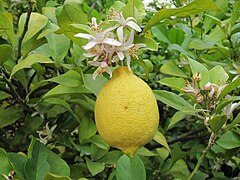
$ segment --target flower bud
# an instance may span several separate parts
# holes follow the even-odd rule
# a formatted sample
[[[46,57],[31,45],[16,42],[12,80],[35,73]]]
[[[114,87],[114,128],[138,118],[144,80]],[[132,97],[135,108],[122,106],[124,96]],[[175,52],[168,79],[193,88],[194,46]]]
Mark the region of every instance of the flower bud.
[[[198,72],[193,75],[193,79],[197,81],[201,81],[201,74]]]
[[[195,97],[196,101],[199,103],[201,103],[204,99],[203,95],[200,93],[198,93]]]

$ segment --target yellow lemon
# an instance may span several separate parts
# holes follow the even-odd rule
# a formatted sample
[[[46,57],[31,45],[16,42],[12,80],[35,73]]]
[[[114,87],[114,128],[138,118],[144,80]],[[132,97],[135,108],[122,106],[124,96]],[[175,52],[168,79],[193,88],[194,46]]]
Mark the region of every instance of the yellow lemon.
[[[127,67],[120,67],[113,72],[113,76],[104,86],[101,90],[98,96],[96,101],[95,112],[95,119],[97,128],[99,133],[107,143],[111,146],[119,149],[130,156],[133,156],[137,149],[143,146],[149,142],[154,136],[156,132],[159,122],[159,115],[157,103],[155,98],[150,87],[141,79],[134,75],[132,71],[129,71]]]

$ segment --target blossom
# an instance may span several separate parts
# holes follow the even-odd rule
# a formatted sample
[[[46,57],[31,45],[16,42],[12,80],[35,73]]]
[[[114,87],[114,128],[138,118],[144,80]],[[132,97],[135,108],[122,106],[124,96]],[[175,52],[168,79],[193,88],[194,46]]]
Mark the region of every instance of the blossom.
[[[108,64],[106,60],[104,60],[100,62],[98,61],[92,61],[88,62],[89,64],[93,66],[97,66],[98,67],[94,73],[93,74],[93,79],[95,80],[97,75],[101,75],[103,72],[107,72],[110,76],[111,78],[112,76],[112,72],[109,68]]]
[[[50,122],[48,122],[43,130],[39,131],[36,132],[39,134],[39,138],[40,142],[44,144],[45,145],[46,145],[48,141],[52,139],[52,134],[55,129],[57,126],[58,125],[53,125],[50,129],[48,123]],[[44,136],[46,137],[43,137]]]
[[[233,68],[234,66],[235,70],[232,70],[228,71],[232,74],[233,74],[237,75],[231,80],[233,81],[239,78],[240,76],[240,65],[239,65],[235,63],[233,63]]]
[[[205,86],[204,84],[203,90],[208,91],[209,91],[208,95],[211,99],[215,99],[219,97],[220,94],[226,86],[228,84],[223,84],[222,82],[219,86],[213,83],[208,82]]]
[[[117,26],[112,27],[105,30],[104,31],[97,27],[98,26],[95,21],[96,21],[96,18],[93,18],[93,26],[97,29],[95,33],[94,31],[94,35],[83,33],[79,33],[74,35],[74,37],[77,37],[87,39],[90,41],[84,46],[82,47],[86,50],[88,50],[99,44],[106,44],[116,46],[120,46],[121,44],[120,42],[112,38],[107,37],[107,35],[110,31],[114,30]]]
[[[226,114],[228,119],[229,119],[233,111],[239,106],[240,106],[240,102],[236,103],[231,103],[227,105],[224,109],[224,111]]]

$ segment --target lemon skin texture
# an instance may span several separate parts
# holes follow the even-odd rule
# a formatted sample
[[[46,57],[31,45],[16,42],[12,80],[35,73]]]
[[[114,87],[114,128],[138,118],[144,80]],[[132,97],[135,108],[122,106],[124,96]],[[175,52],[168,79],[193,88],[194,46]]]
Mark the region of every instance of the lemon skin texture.
[[[134,75],[132,71],[129,71],[127,67],[120,67],[113,72],[113,77],[104,85],[99,94],[96,101],[95,110],[95,119],[97,128],[99,133],[107,143],[111,146],[119,149],[131,157],[133,156],[137,149],[143,146],[149,142],[154,136],[158,127],[159,121],[159,113],[157,103],[152,91],[150,87],[141,79]]]

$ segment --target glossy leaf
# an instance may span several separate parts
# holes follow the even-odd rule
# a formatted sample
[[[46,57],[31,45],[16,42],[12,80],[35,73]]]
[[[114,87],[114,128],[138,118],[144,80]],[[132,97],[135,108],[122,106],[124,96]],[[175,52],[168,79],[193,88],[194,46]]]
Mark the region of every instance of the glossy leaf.
[[[87,158],[86,159],[86,163],[89,170],[92,175],[93,176],[94,176],[99,173],[103,171],[105,167],[104,164],[105,163],[93,162]]]
[[[135,36],[134,41],[135,44],[140,43],[146,44],[145,50],[146,49],[153,51],[157,51],[158,49],[158,45],[152,38],[143,36]]]
[[[210,0],[195,0],[187,5],[179,8],[169,9],[162,9],[157,12],[149,21],[146,25],[143,31],[144,34],[149,28],[150,28],[156,24],[160,21],[166,18],[168,18],[172,16],[183,17],[184,17],[199,13],[209,10],[219,10],[218,6]]]
[[[12,106],[6,109],[2,108],[0,108],[0,115],[1,113],[0,120],[0,128],[2,128],[11,124],[15,122],[22,117],[21,113],[16,109],[14,108],[16,107]]]
[[[174,93],[168,91],[162,90],[155,90],[153,91],[156,98],[158,100],[178,110],[184,111],[189,110],[194,110],[192,105],[190,104],[185,100],[179,96]]]
[[[117,163],[116,174],[117,179],[120,180],[127,180],[125,179],[132,180],[145,180],[146,178],[146,174],[144,165],[141,159],[136,155],[132,158],[130,158],[126,155],[122,155],[124,156],[121,156]]]
[[[167,86],[171,88],[180,92],[182,92],[182,90],[180,90],[186,86],[186,81],[182,78],[178,78],[172,77],[170,78],[163,78],[159,80],[161,81],[157,81],[161,84]]]
[[[153,139],[157,142],[162,145],[170,152],[170,149],[167,143],[166,139],[162,133],[158,131],[157,131]]]
[[[27,179],[31,179],[42,180],[48,173],[52,173],[61,176],[69,176],[70,174],[70,169],[65,161],[63,160],[56,154],[51,151],[45,146],[39,142],[39,141],[32,138],[32,141],[29,147],[28,155],[28,159],[24,167],[25,174]]]
[[[223,83],[227,81],[229,77],[225,70],[224,70],[222,66],[216,66],[210,70],[209,73],[210,74],[212,75],[209,78],[209,82],[214,83],[218,85],[220,85],[220,83]]]
[[[234,127],[235,125],[240,123],[240,114],[239,112],[235,119],[231,122],[231,124],[227,126],[227,128],[228,130]]]
[[[4,38],[2,39],[6,39],[12,46],[13,47],[15,46],[16,42],[13,26],[13,18],[11,14],[6,11],[2,12],[0,12],[0,20],[1,18],[0,25],[0,35]]]
[[[240,79],[239,78],[234,81],[230,83],[223,89],[218,98],[219,99],[223,98],[225,96],[235,89],[240,86]]]
[[[217,144],[222,147],[226,149],[231,149],[235,148],[240,147],[240,136],[235,133],[231,131],[228,131],[222,135],[219,139],[218,141],[217,139]]]
[[[177,161],[173,166],[170,171],[171,173],[174,177],[174,178],[187,179],[190,174],[189,170],[188,170],[186,162],[183,160],[181,159]]]
[[[71,180],[69,177],[65,176],[60,176],[50,173],[49,173],[45,176],[44,180]]]
[[[87,117],[86,115],[82,117],[79,128],[79,139],[81,143],[85,140],[87,140],[92,137],[92,136],[96,134],[97,130],[95,124],[92,119],[88,118]]]
[[[30,54],[30,55],[25,58],[25,59],[21,61],[16,65],[14,66],[12,70],[11,75],[12,76],[17,72],[22,69],[26,68],[30,68],[34,63],[53,63],[53,61],[49,58],[46,56],[39,54]]]
[[[173,76],[182,77],[186,78],[187,76],[183,70],[173,61],[169,61],[167,62],[161,66],[160,71],[165,74]]]
[[[12,47],[10,45],[4,44],[2,45],[0,45],[0,65],[1,65],[11,57],[12,51]]]
[[[34,12],[32,12],[30,18],[28,28],[28,30],[25,35],[23,41],[23,43],[29,40],[30,39],[41,30],[46,26],[48,22],[48,18],[45,16],[41,14]],[[19,35],[21,36],[23,32],[25,21],[26,21],[27,13],[23,13],[25,14],[22,14],[19,20],[18,36]]]
[[[8,175],[11,170],[12,172],[12,167],[9,162],[7,154],[4,149],[0,148],[0,161],[1,159],[0,168],[0,180],[4,180],[6,178],[1,177],[2,174],[5,174],[6,176]]]
[[[212,131],[214,132],[218,132],[222,127],[227,120],[227,116],[225,115],[218,115],[216,116],[215,116],[211,119],[209,120],[209,124],[211,128]]]
[[[57,83],[64,86],[69,87],[77,87],[83,84],[83,81],[81,75],[77,72],[73,70],[70,70],[65,73],[52,78],[47,80],[48,81],[56,82]]]

